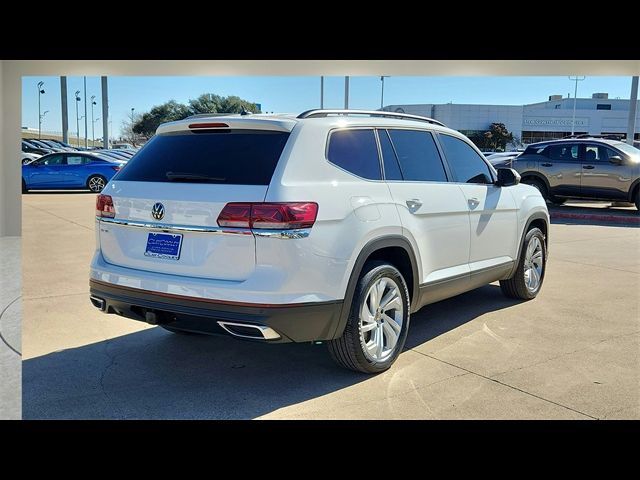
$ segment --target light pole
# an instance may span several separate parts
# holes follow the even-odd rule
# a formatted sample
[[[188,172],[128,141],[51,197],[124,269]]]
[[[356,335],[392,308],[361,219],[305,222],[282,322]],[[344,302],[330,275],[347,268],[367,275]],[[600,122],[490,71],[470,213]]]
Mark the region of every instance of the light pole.
[[[134,120],[134,114],[135,108],[132,107],[131,110],[131,133],[132,143],[136,143],[134,141],[134,134],[133,130]]]
[[[95,122],[98,122],[100,119],[100,117],[99,117],[94,120],[91,121],[93,122],[92,129],[92,146],[95,147]]]
[[[572,124],[572,128],[571,135],[574,135],[575,129],[576,104],[577,102],[577,86],[579,81],[583,81],[587,77],[583,76],[580,77],[578,76],[573,77],[569,76],[568,78],[572,81],[575,81],[574,98],[573,109]]]
[[[86,80],[86,76],[83,77],[84,85],[84,117],[85,123],[84,121],[85,145],[85,149],[89,148],[88,147],[88,135],[87,120],[88,122],[87,113],[87,93]]]
[[[96,104],[95,99],[95,95],[91,95],[91,108],[92,128],[92,147],[95,146],[95,130],[94,111],[94,107]]]
[[[389,76],[382,76],[380,77],[381,83],[381,101],[380,108],[382,111],[384,104],[384,80],[385,78],[389,78]]]
[[[43,122],[45,115],[50,111],[46,110],[48,111],[44,111],[39,117],[39,137],[40,139],[41,126]]]
[[[320,109],[323,109],[324,107],[324,76],[321,76],[320,79]]]
[[[78,89],[75,93],[76,106],[76,110],[77,130],[77,145],[79,148],[80,144],[79,121],[79,116],[78,107],[79,103],[81,100],[80,95],[79,97],[80,92]]]
[[[41,125],[42,121],[41,108],[41,95],[45,93],[45,90],[42,88],[44,84],[43,80],[37,83],[38,97],[38,103],[39,125],[39,133],[38,137],[40,140],[41,136]]]

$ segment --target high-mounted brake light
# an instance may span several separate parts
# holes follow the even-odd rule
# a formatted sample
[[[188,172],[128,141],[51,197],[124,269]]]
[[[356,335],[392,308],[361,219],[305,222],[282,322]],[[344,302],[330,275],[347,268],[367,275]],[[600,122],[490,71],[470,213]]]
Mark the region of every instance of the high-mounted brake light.
[[[188,128],[191,129],[196,129],[215,128],[228,128],[229,126],[228,124],[224,123],[216,122],[218,123],[197,123],[189,124]]]
[[[114,218],[116,213],[112,197],[110,195],[98,194],[96,201],[96,216],[104,218]]]
[[[285,230],[292,229],[310,228],[315,222],[317,216],[318,206],[315,202],[287,202],[285,203],[229,203],[225,205],[217,220],[218,225],[222,227],[237,227],[257,229],[281,229]]]

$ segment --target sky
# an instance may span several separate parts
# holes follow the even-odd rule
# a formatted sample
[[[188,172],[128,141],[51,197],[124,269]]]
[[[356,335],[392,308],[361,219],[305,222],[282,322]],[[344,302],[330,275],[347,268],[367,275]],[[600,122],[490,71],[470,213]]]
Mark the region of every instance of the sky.
[[[320,77],[273,76],[269,77],[248,76],[240,77],[181,77],[161,76],[135,77],[113,76],[108,78],[111,137],[119,135],[123,122],[130,118],[132,107],[137,115],[172,99],[183,103],[204,93],[212,93],[224,96],[235,95],[249,101],[261,104],[263,112],[296,113],[320,106]],[[384,104],[455,103],[517,105],[546,101],[550,94],[573,95],[575,84],[565,76],[497,77],[438,77],[399,76],[385,78]],[[41,112],[49,111],[43,117],[42,130],[60,132],[62,128],[60,86],[60,77],[22,77],[22,127],[38,128],[38,97],[37,83],[43,80],[45,93],[41,95]],[[356,109],[379,109],[381,99],[381,77],[350,77],[349,107]],[[631,77],[589,76],[578,83],[578,98],[589,98],[594,92],[608,92],[610,98],[630,98]],[[88,138],[92,137],[90,96],[95,95],[97,104],[93,111],[95,138],[102,138],[101,77],[86,77],[87,115]],[[72,135],[77,131],[74,92],[80,90],[78,117],[84,116],[84,94],[83,77],[67,77],[69,128]],[[324,77],[324,108],[344,108],[344,77]],[[80,135],[84,138],[84,118],[80,122]]]

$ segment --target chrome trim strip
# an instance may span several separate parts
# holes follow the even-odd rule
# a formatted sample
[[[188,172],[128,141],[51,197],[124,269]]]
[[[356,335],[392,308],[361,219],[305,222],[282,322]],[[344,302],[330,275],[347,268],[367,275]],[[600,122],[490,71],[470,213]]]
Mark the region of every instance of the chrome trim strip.
[[[283,239],[296,239],[307,238],[310,233],[310,229],[305,229],[279,230],[252,230],[253,234],[260,237],[276,238]]]
[[[259,338],[252,336],[239,334],[231,330],[226,326],[237,326],[247,328],[254,328],[259,332],[263,339],[268,340],[274,340],[282,338],[276,331],[269,327],[251,324],[241,323],[222,321],[218,321],[219,326],[232,335],[237,337],[253,339]]]
[[[112,218],[100,217],[96,217],[96,220],[101,223],[113,224],[136,228],[141,228],[171,232],[189,232],[202,233],[225,234],[234,234],[251,235],[252,231],[247,228],[219,227],[207,226],[175,225],[147,222],[143,222],[128,220],[123,220]]]
[[[246,228],[223,227],[203,226],[177,225],[164,224],[151,222],[143,222],[128,220],[123,220],[112,218],[96,216],[96,220],[101,223],[112,224],[136,228],[142,228],[152,230],[158,230],[166,232],[188,232],[218,234],[229,234],[254,235],[262,237],[285,239],[296,239],[307,238],[311,232],[309,228],[302,229],[280,230],[266,230],[257,229],[253,230]]]

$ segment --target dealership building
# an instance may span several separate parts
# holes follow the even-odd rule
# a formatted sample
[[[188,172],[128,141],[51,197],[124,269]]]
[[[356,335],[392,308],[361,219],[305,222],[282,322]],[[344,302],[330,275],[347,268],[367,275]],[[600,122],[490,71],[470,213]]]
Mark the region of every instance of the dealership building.
[[[467,135],[487,131],[492,123],[504,123],[507,129],[525,144],[567,136],[571,134],[573,118],[574,99],[553,94],[548,101],[520,106],[510,105],[442,104],[414,104],[385,106],[383,110],[431,117],[442,122],[446,125]],[[609,99],[608,93],[594,93],[591,98],[580,98],[576,99],[575,124],[574,134],[626,134],[628,125],[630,99]],[[635,126],[635,139],[640,139],[640,101]]]

